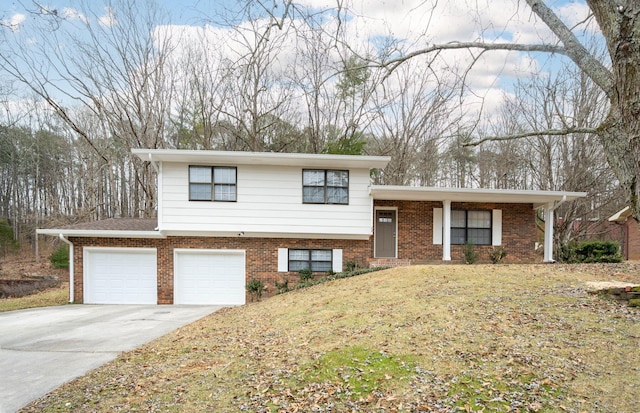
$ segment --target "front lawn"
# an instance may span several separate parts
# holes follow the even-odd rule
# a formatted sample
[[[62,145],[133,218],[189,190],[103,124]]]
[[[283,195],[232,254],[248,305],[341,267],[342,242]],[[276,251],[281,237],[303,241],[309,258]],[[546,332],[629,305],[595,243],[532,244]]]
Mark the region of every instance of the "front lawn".
[[[587,281],[618,281],[640,283],[637,267],[626,265],[592,265],[440,265],[397,268],[330,282],[235,308],[228,308],[156,340],[60,388],[26,407],[23,411],[98,412],[127,411],[214,412],[338,412],[347,411],[378,412],[460,411],[525,412],[640,412],[640,370],[640,310],[604,300],[586,292]]]

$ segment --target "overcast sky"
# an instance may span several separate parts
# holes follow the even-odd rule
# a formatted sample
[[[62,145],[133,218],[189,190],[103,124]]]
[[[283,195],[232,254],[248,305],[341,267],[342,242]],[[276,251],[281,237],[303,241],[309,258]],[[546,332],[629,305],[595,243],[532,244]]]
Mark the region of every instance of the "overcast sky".
[[[354,50],[370,50],[391,39],[398,40],[406,52],[422,48],[429,44],[456,41],[490,41],[530,43],[555,42],[554,37],[543,24],[539,23],[522,0],[352,0],[345,20],[339,21],[349,44]],[[175,34],[176,47],[180,48],[196,39],[206,38],[217,44],[227,44],[229,57],[233,58],[233,42],[220,41],[234,37],[234,28],[224,24],[238,8],[238,1],[194,0],[190,1],[158,0],[157,5],[166,12],[164,21],[158,23],[157,33],[167,32]],[[553,69],[546,62],[522,53],[493,52],[484,55],[468,76],[467,80],[476,94],[485,98],[485,109],[499,106],[504,92],[508,93],[512,80],[519,76]],[[84,7],[77,1],[52,0],[38,4],[69,20],[92,20],[106,29],[120,23],[108,7],[97,1],[89,1],[93,16],[81,11]],[[18,33],[29,25],[37,6],[29,1],[4,1],[0,9],[0,19],[5,30]],[[562,0],[546,2],[570,27],[585,20],[589,10],[583,1]],[[336,7],[336,0],[297,0],[297,4],[319,11]],[[470,59],[467,51],[449,52],[442,65],[457,65]],[[282,59],[293,59],[296,53],[295,42],[283,43]],[[333,13],[325,13],[321,22],[330,29],[338,24]],[[261,10],[254,1],[254,9],[259,16]],[[274,10],[274,14],[282,13],[281,5]],[[263,3],[273,6],[274,0],[268,0]]]

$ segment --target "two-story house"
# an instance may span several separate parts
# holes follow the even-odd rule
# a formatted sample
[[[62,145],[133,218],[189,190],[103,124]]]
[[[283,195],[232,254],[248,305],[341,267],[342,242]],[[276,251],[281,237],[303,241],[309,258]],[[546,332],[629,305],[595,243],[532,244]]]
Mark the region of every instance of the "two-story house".
[[[421,262],[461,260],[463,244],[472,243],[485,258],[494,245],[505,248],[509,262],[534,262],[540,259],[535,251],[536,231],[536,209],[544,208],[546,219],[543,261],[552,261],[553,211],[559,203],[585,196],[585,193],[537,191],[439,188],[371,185],[370,170],[387,166],[390,157],[335,155],[137,149],[132,152],[157,170],[158,203],[157,220],[113,219],[55,229],[40,229],[38,233],[58,236],[70,245],[70,301],[87,303],[204,304],[239,305],[246,303],[246,283],[252,279],[260,279],[273,293],[275,282],[290,279],[295,282],[301,269],[309,268],[315,273],[340,272],[348,261],[362,266],[407,264]]]

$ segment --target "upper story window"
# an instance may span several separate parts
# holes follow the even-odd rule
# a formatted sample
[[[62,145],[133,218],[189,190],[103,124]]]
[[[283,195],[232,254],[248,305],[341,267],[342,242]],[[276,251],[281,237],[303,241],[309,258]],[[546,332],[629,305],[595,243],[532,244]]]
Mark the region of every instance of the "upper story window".
[[[451,244],[458,245],[469,243],[476,245],[492,245],[492,218],[491,211],[481,211],[451,210]]]
[[[233,167],[201,166],[189,166],[189,200],[194,201],[219,201],[236,202],[236,196],[237,168]]]
[[[349,172],[344,170],[303,170],[303,203],[324,204],[343,204],[345,205],[349,203]]]

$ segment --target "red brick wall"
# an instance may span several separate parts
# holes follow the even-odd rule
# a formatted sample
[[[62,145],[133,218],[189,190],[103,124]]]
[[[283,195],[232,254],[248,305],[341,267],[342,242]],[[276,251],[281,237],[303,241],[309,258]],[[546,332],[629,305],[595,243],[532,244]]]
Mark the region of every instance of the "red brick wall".
[[[398,243],[398,258],[416,261],[437,261],[442,259],[442,245],[433,245],[433,208],[442,208],[442,202],[422,201],[389,201],[375,200],[374,207],[397,207]],[[536,227],[535,222],[535,211],[532,204],[469,203],[452,203],[451,209],[484,210],[502,209],[502,244],[508,254],[503,262],[534,262],[539,260],[535,252]],[[451,245],[452,260],[457,261],[463,260],[463,246]],[[492,250],[492,246],[477,246],[476,250],[480,253],[480,260],[490,262],[488,253]]]
[[[343,249],[343,264],[354,260],[364,267],[373,256],[373,237],[369,240],[325,240],[227,237],[223,238],[205,237],[170,237],[165,239],[77,238],[70,239],[74,244],[74,302],[83,302],[83,247],[141,247],[157,249],[158,272],[158,304],[172,304],[174,283],[173,262],[175,248],[226,249],[240,249],[246,251],[246,281],[259,278],[267,287],[265,296],[273,295],[276,291],[275,283],[288,279],[291,286],[299,281],[298,273],[277,273],[279,248]],[[413,261],[440,261],[442,257],[442,245],[432,245],[433,208],[442,208],[441,202],[404,201],[376,201],[375,206],[398,207],[398,258]],[[506,262],[533,262],[537,260],[534,249],[536,231],[534,211],[531,204],[452,203],[452,209],[502,210],[502,241],[507,253]],[[453,261],[463,260],[462,246],[453,245],[451,249]],[[489,261],[488,254],[492,246],[477,246],[481,261]]]
[[[397,207],[397,218],[398,234],[397,239],[398,249],[397,254],[399,259],[408,259],[413,261],[430,260],[442,260],[442,245],[433,245],[433,208],[442,208],[442,202],[414,201],[392,201],[376,200],[373,207]]]
[[[366,266],[367,259],[372,256],[372,243],[368,240],[323,240],[263,238],[224,238],[202,237],[169,237],[165,239],[79,238],[69,238],[74,244],[74,302],[83,302],[83,247],[134,247],[157,248],[158,278],[158,304],[173,304],[173,249],[178,248],[223,249],[241,249],[246,251],[246,282],[254,278],[260,280],[268,287],[264,295],[269,296],[275,294],[275,281],[282,282],[288,278],[290,285],[294,285],[299,279],[298,273],[278,273],[278,248],[343,249],[343,264],[349,261],[356,261],[362,266]]]
[[[628,255],[627,259],[632,260],[640,260],[640,229],[637,221],[633,217],[629,217],[626,222],[627,240],[627,247]]]

